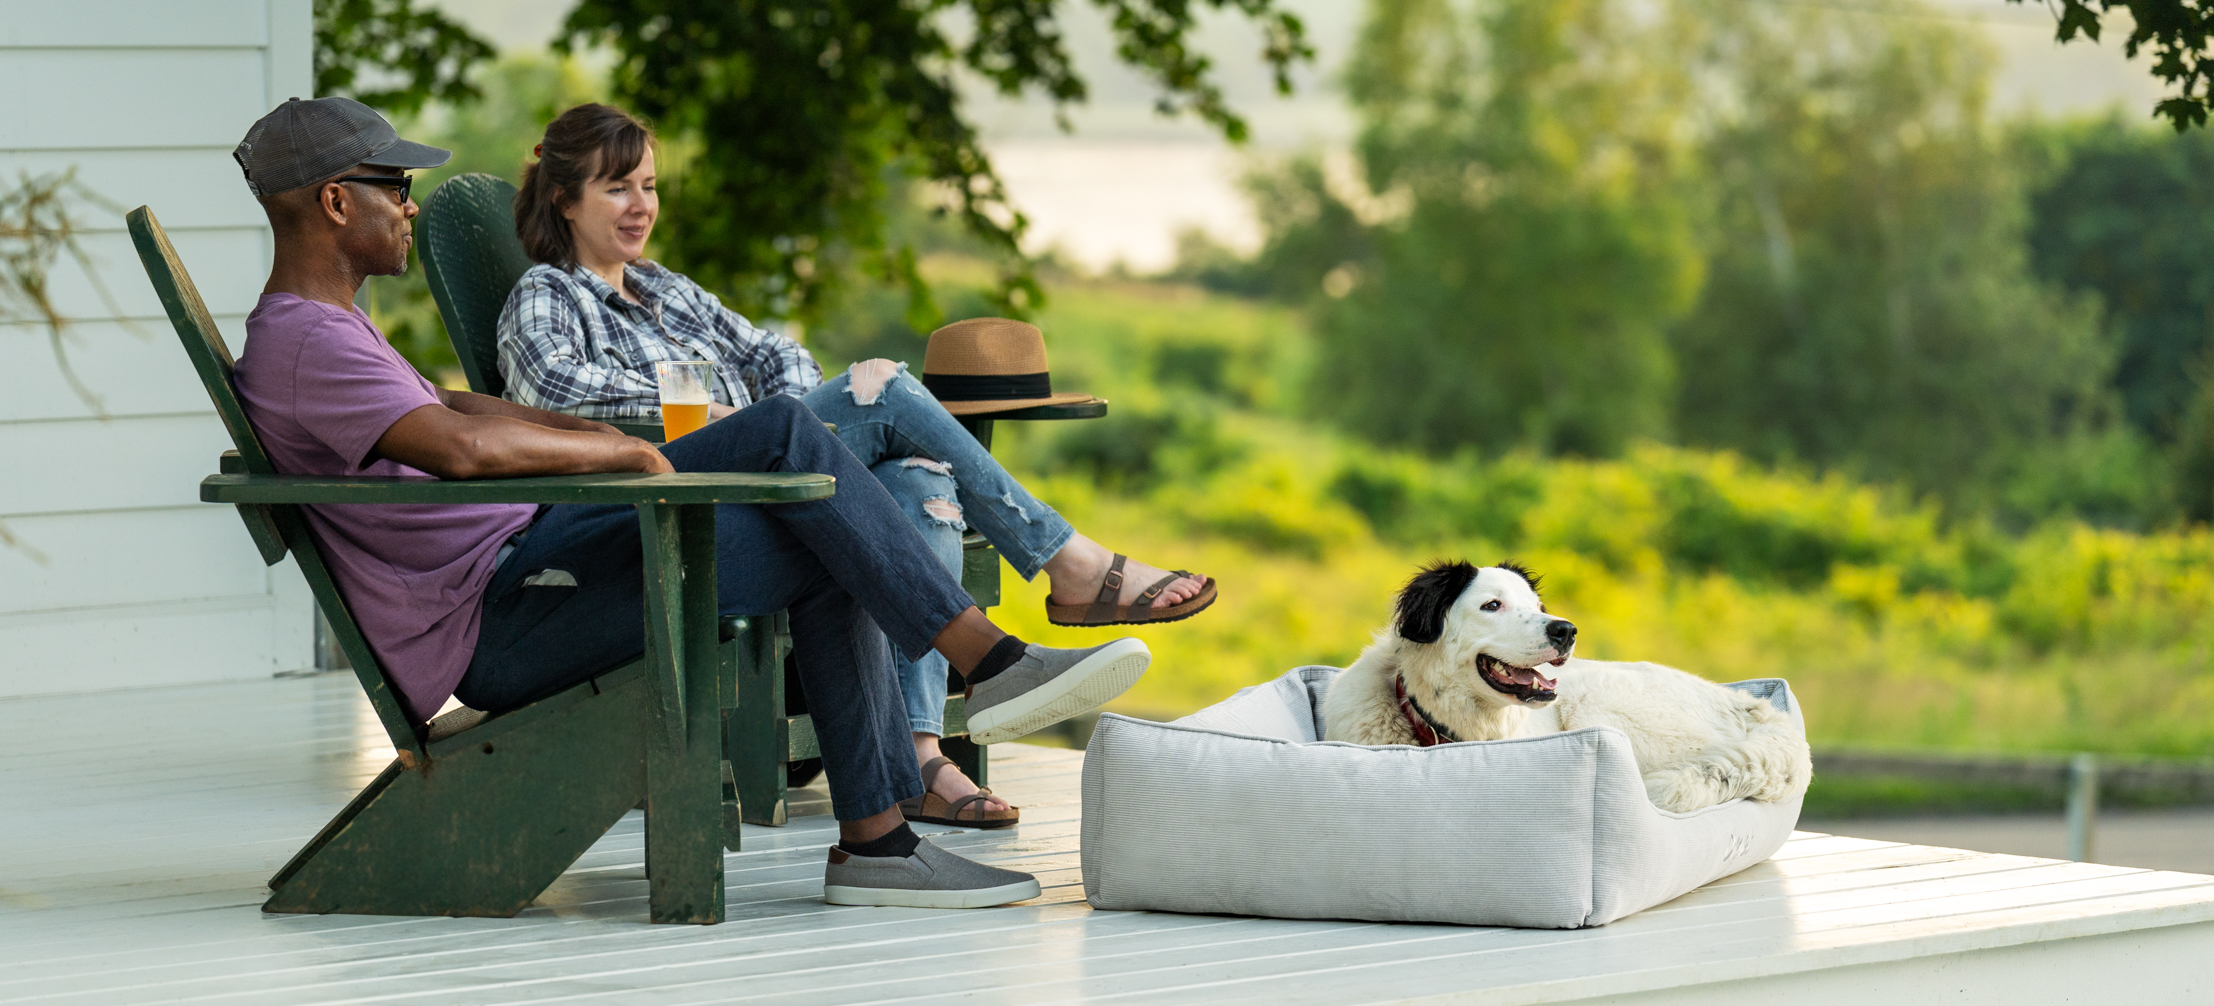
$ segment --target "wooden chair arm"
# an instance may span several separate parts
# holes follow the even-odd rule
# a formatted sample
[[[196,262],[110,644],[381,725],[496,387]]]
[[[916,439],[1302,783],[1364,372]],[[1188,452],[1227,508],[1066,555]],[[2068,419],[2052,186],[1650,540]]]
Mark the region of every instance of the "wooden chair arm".
[[[816,473],[732,473],[604,474],[454,481],[425,477],[366,477],[261,475],[236,473],[212,475],[201,481],[200,498],[204,502],[236,504],[420,504],[563,503],[684,505],[724,503],[751,504],[794,502],[826,498],[835,493],[835,478]]]

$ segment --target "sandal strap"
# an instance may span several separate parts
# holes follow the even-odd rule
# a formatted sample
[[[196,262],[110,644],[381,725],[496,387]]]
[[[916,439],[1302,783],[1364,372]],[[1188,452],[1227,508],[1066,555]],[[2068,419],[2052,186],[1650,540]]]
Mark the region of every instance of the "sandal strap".
[[[1168,574],[1142,592],[1139,598],[1131,607],[1151,607],[1151,602],[1155,599],[1171,584],[1190,575],[1187,571],[1177,570]]]
[[[950,804],[947,816],[955,820],[962,820],[961,814],[964,809],[980,801],[990,799],[991,795],[986,791],[980,789],[977,793],[970,795]],[[988,811],[980,810],[975,820],[982,821]]]
[[[941,756],[932,759],[924,764],[920,769],[920,773],[926,793],[932,784],[937,773],[947,766],[952,764],[951,758]]]
[[[1112,620],[1120,605],[1116,604],[1124,582],[1123,570],[1128,556],[1116,552],[1109,570],[1104,576],[1101,589],[1087,616],[1087,621]]]

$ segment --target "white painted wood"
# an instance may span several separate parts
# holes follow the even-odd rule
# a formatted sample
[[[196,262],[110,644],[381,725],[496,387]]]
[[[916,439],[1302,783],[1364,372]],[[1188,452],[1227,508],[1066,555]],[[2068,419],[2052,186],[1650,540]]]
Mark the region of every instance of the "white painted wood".
[[[15,550],[0,550],[0,618],[21,622],[35,613],[185,601],[267,599],[268,585],[262,562],[233,507],[196,505],[134,514],[124,521],[105,513],[63,513],[46,516],[8,518],[10,533],[48,558],[41,564]]]
[[[113,418],[200,412],[213,416],[210,404],[167,318],[124,322],[106,319],[74,323],[64,330],[64,348],[71,368]],[[97,418],[93,410],[67,385],[53,350],[51,334],[43,325],[0,322],[0,358],[10,361],[10,393],[0,397],[0,423]],[[244,316],[217,316],[217,324],[227,334],[244,332]]]
[[[0,48],[146,48],[225,47],[259,49],[269,44],[266,4],[257,0],[73,0],[65,5],[13,0],[0,8],[10,8],[0,22]]]
[[[171,240],[212,315],[244,316],[252,310],[266,281],[268,266],[264,244],[265,227],[172,231]],[[127,233],[116,231],[87,234],[79,241],[98,268],[123,317],[159,323],[156,329],[175,339],[156,294],[147,280]],[[116,313],[101,297],[83,271],[69,264],[55,267],[50,276],[52,302],[66,317],[87,319],[116,317]],[[243,340],[243,329],[223,331],[227,340]],[[159,206],[153,207],[157,219],[166,219]]]
[[[0,695],[23,696],[60,692],[108,691],[244,678],[257,679],[310,667],[311,610],[304,586],[296,592],[287,585],[301,577],[289,560],[269,570],[271,584],[265,596],[161,603],[117,608],[38,613],[35,617],[0,617],[0,670]]]
[[[27,150],[234,146],[250,124],[268,109],[265,55],[257,48],[187,48],[75,49],[26,48],[9,50],[0,63],[0,91],[19,98],[0,105],[0,131],[12,149]],[[49,16],[74,17],[68,10],[49,8]]]
[[[44,327],[19,318],[0,321],[0,359],[11,360],[12,392],[0,398],[0,527],[21,544],[0,547],[0,697],[75,689],[102,690],[295,672],[311,662],[312,606],[293,565],[261,569],[233,513],[196,503],[195,486],[228,443],[138,262],[118,210],[80,201],[72,207],[83,245],[112,299],[102,298],[78,264],[66,258],[50,272],[51,299],[70,320],[67,357],[108,415],[83,401],[65,384]],[[0,4],[0,88],[13,99],[0,105],[0,181],[76,168],[79,182],[116,206],[153,205],[235,350],[268,268],[268,230],[228,154],[250,124],[283,97],[312,94],[312,0],[77,0],[64,4]]]
[[[266,217],[242,183],[240,170],[230,155],[235,137],[228,142],[197,148],[126,149],[63,149],[0,153],[0,177],[12,182],[21,174],[40,176],[76,169],[76,182],[125,211],[143,204],[154,207],[165,228],[173,232],[214,227],[261,228]],[[83,231],[126,231],[122,214],[88,206],[73,212],[73,220]]]
[[[29,472],[48,473],[64,477],[12,480],[0,486],[0,520],[30,514],[198,505],[198,482],[217,468],[219,454],[232,445],[218,417],[206,412],[81,421],[0,423],[0,454]]]
[[[1774,860],[1598,930],[1546,931],[1095,912],[1083,904],[1076,869],[1080,754],[1010,745],[994,748],[994,787],[1024,808],[1025,823],[1009,833],[923,828],[946,846],[991,863],[1038,872],[1046,894],[1030,904],[968,912],[833,908],[819,902],[823,850],[836,833],[827,817],[799,816],[787,829],[746,828],[744,851],[726,856],[730,920],[717,927],[647,926],[639,815],[621,820],[534,906],[514,920],[264,916],[255,910],[268,874],[391,755],[350,678],[330,676],[0,701],[0,930],[0,1002],[456,1002],[784,1003],[1133,1001],[1150,1003],[1613,1002],[1628,1006],[1743,1003],[2194,1002],[2205,997],[2207,961],[2214,961],[2214,878],[1801,834]],[[204,723],[220,716],[249,726],[224,745],[206,745]],[[808,790],[794,802],[820,808],[820,791]]]
[[[1592,1006],[1811,1006],[1957,1006],[1962,1003],[2181,1004],[2214,1001],[2214,960],[2206,957],[2210,924],[2202,923],[1894,962],[1592,1000]],[[1479,1001],[1462,995],[1420,1001],[1441,1003]]]

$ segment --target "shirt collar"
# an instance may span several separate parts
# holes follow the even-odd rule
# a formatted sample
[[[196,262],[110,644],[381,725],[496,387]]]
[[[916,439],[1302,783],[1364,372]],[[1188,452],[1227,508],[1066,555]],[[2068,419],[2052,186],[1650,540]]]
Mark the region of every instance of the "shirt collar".
[[[586,287],[598,301],[620,310],[642,307],[658,315],[660,302],[667,287],[667,272],[651,262],[641,260],[625,265],[624,272],[627,283],[640,298],[635,304],[624,297],[596,273],[580,264],[573,266],[569,271],[571,278]]]

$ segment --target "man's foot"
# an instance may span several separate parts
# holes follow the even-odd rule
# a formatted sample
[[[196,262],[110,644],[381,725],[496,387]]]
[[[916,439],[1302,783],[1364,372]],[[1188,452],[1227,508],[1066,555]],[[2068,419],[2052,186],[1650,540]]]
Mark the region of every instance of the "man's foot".
[[[1103,705],[1131,687],[1149,667],[1151,655],[1143,641],[1128,637],[1090,648],[1065,649],[1029,644],[1015,664],[969,689],[966,712],[971,741],[986,745],[1006,742]]]
[[[910,856],[863,857],[831,848],[824,883],[824,902],[835,905],[962,909],[991,907],[1038,897],[1041,888],[1033,875],[987,866],[945,851],[923,838]]]
[[[1060,605],[1090,605],[1096,601],[1116,554],[1081,534],[1073,534],[1069,541],[1044,567],[1051,583],[1049,602]],[[1122,569],[1122,583],[1116,603],[1123,606],[1138,603],[1142,592],[1171,572],[1128,558]],[[1161,608],[1183,603],[1198,595],[1205,583],[1206,577],[1194,574],[1182,577],[1167,586],[1152,602],[1152,607]]]

